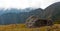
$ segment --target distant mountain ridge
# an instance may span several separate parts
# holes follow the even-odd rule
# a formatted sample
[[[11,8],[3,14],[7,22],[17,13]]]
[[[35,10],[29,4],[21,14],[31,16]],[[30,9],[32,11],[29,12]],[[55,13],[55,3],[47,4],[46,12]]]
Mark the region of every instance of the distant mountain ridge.
[[[7,10],[3,12],[4,13],[0,15],[0,24],[13,24],[24,23],[28,17],[33,15],[41,17],[42,14],[40,14],[44,11],[40,8],[36,9],[30,9],[28,8],[23,10],[26,10],[21,12],[20,10],[14,9],[8,10],[7,8]],[[38,12],[38,13],[37,14],[37,12]]]
[[[34,10],[34,8],[27,8],[23,9],[11,8],[10,9],[8,8],[9,9],[0,8],[0,15],[6,13],[17,13],[24,12],[28,12],[32,10]]]

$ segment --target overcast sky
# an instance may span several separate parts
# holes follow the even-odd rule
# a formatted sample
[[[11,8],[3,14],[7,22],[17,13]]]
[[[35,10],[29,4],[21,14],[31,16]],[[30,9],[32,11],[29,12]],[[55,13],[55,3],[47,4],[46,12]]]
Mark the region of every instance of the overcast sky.
[[[60,1],[60,0],[0,0],[0,8],[25,8],[29,7],[40,8],[44,9],[45,8],[55,2],[56,2]]]

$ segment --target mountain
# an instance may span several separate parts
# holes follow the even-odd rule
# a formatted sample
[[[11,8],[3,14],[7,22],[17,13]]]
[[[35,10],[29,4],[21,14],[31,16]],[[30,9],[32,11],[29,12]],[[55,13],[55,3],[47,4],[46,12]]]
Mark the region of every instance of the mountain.
[[[29,15],[34,15],[39,17],[42,18],[43,12],[44,10],[40,8],[33,10],[29,12],[31,14]]]
[[[8,10],[7,8],[7,10],[3,12],[4,13],[0,15],[0,24],[5,24],[3,25],[8,24],[13,24],[24,23],[28,17],[33,15],[38,16],[41,18],[43,10],[40,8],[36,9],[32,9],[26,8],[28,9],[22,9],[26,11],[24,12],[20,11],[16,9],[12,9]],[[27,12],[27,10],[28,10],[28,11]],[[38,12],[38,13],[37,14],[37,12]]]
[[[33,16],[31,15],[37,16],[41,18],[43,10],[40,8],[37,9],[29,11],[31,12],[27,12],[19,13],[18,15],[20,19],[20,22],[21,20],[23,24],[24,23],[28,17]]]
[[[45,12],[44,10],[44,16],[43,14],[44,18],[50,18],[54,20],[60,20],[60,2],[57,2],[49,6],[45,9],[44,8]]]

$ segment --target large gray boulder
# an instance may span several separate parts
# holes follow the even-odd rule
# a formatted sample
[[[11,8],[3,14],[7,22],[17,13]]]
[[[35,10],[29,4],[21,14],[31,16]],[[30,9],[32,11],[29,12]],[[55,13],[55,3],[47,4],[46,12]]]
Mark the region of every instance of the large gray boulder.
[[[50,19],[42,19],[38,17],[34,16],[30,16],[26,21],[26,27],[30,28],[34,28],[44,26],[49,26],[53,25],[53,21]]]

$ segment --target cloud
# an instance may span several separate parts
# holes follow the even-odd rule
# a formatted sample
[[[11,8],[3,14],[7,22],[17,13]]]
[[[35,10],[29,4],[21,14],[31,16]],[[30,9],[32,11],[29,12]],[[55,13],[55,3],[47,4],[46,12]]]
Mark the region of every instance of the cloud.
[[[50,5],[56,2],[59,2],[60,0],[42,0],[41,7],[42,8],[44,9]]]
[[[51,4],[57,1],[60,1],[58,0],[0,0],[0,8],[23,8],[30,7],[43,8],[43,9],[50,5]]]

